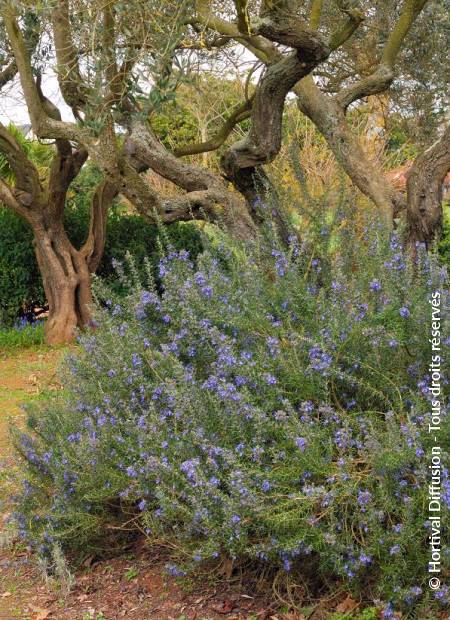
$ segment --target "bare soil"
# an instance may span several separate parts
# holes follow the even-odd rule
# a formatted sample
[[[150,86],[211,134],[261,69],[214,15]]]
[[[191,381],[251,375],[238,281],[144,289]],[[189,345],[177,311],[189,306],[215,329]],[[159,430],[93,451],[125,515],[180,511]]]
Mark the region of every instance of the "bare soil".
[[[63,595],[52,582],[45,583],[35,564],[25,551],[0,551],[0,619],[10,620],[17,618],[32,620],[54,619],[61,620],[114,620],[124,618],[135,620],[216,620],[220,618],[231,620],[266,620],[270,617],[300,619],[301,616],[276,615],[275,608],[269,604],[264,594],[250,593],[246,584],[222,586],[202,585],[197,582],[181,582],[165,573],[163,558],[142,549],[135,548],[125,557],[120,557],[94,563],[78,573],[69,594]]]

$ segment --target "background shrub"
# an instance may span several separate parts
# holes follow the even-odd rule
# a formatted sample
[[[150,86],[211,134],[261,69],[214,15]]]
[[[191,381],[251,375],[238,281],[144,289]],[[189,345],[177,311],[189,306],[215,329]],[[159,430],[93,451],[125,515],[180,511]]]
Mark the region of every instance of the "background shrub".
[[[132,291],[118,302],[102,285],[97,292],[107,305],[99,311],[97,332],[81,337],[81,353],[67,357],[64,369],[64,392],[29,413],[28,433],[15,438],[23,460],[24,489],[18,501],[16,518],[22,535],[51,558],[53,545],[83,553],[111,547],[112,532],[144,532],[151,541],[168,540],[174,556],[167,569],[178,576],[195,567],[229,558],[265,564],[306,585],[314,596],[320,588],[342,586],[371,600],[384,600],[384,618],[393,617],[394,609],[417,609],[448,604],[448,590],[442,589],[431,602],[426,582],[427,550],[426,500],[428,487],[429,349],[430,292],[440,290],[445,311],[445,271],[420,249],[415,265],[403,253],[397,236],[388,237],[377,223],[368,221],[362,237],[351,237],[351,219],[344,209],[326,228],[311,227],[300,243],[295,236],[286,252],[268,234],[268,241],[252,248],[239,246],[217,234],[194,265],[187,252],[170,249],[159,264],[159,287],[155,286],[150,263],[145,284],[131,263],[123,282]],[[450,453],[448,417],[443,414],[441,442],[443,464]],[[443,523],[449,515],[450,491],[447,468],[443,467]],[[443,544],[443,561],[448,568],[448,547]]]
[[[12,325],[22,313],[30,308],[33,303],[45,304],[45,297],[34,251],[32,231],[24,220],[0,205],[0,325]],[[122,288],[116,277],[112,265],[113,259],[122,260],[128,251],[136,258],[136,265],[143,265],[143,257],[148,257],[156,267],[159,257],[159,251],[157,241],[158,233],[157,226],[150,224],[138,216],[127,212],[125,206],[119,203],[109,210],[107,240],[104,254],[97,274],[113,284],[118,294]],[[84,241],[88,230],[91,198],[95,187],[101,178],[98,172],[93,166],[87,166],[72,185],[65,214],[64,224],[69,237],[76,247],[80,247]],[[167,235],[173,245],[178,249],[187,248],[194,257],[201,249],[200,233],[196,224],[188,223],[176,223],[167,228]]]
[[[23,307],[28,307],[35,301],[43,301],[44,297],[42,285],[33,246],[33,235],[31,229],[24,220],[0,205],[0,325],[13,325]]]

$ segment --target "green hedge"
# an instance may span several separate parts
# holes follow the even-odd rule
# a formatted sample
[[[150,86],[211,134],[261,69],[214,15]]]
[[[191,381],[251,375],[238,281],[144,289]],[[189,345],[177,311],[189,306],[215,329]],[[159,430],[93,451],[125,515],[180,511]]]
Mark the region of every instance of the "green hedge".
[[[5,208],[0,206],[0,324],[10,325],[17,317],[22,307],[28,305],[34,301],[42,301],[44,297],[41,280],[34,252],[32,232],[28,225],[16,215]]]
[[[4,207],[0,206],[0,325],[11,325],[15,323],[18,316],[34,302],[44,303],[45,299],[42,283],[34,252],[32,231],[26,222]],[[153,263],[159,259],[157,226],[144,221],[141,217],[126,213],[122,204],[115,204],[109,213],[107,239],[104,256],[97,272],[99,276],[108,280],[119,293],[120,291],[114,284],[116,277],[112,264],[112,259],[123,260],[127,251],[135,257],[137,266],[142,266],[144,257],[148,257]],[[72,185],[65,216],[65,227],[72,242],[77,248],[83,243],[88,229],[90,203],[92,192],[99,178],[98,172],[89,166]],[[176,249],[187,249],[195,257],[201,249],[201,243],[197,225],[193,223],[178,223],[167,227],[167,236]]]

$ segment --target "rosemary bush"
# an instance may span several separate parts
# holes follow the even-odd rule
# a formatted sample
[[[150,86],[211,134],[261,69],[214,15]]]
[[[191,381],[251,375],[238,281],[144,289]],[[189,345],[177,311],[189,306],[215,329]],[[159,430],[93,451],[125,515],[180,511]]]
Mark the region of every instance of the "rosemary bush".
[[[393,617],[394,610],[421,609],[448,604],[449,592],[443,587],[432,599],[427,586],[428,541],[427,498],[429,479],[429,351],[430,295],[439,290],[445,308],[445,273],[433,256],[427,256],[420,247],[414,262],[403,252],[397,235],[389,236],[379,225],[369,221],[360,235],[352,234],[349,216],[341,213],[324,227],[311,224],[298,241],[295,235],[287,252],[268,235],[266,241],[244,248],[217,234],[205,242],[206,249],[193,264],[187,252],[167,249],[160,261],[157,287],[148,268],[147,282],[140,281],[132,262],[117,267],[130,294],[118,304],[99,283],[97,293],[106,307],[98,310],[98,330],[80,337],[80,351],[67,357],[63,369],[63,392],[28,413],[28,433],[16,436],[17,448],[23,457],[23,491],[18,499],[16,518],[22,535],[50,558],[53,545],[77,552],[106,548],[121,531],[143,531],[150,541],[169,541],[174,555],[168,570],[177,575],[223,558],[266,564],[314,588],[342,586],[380,605],[385,618]],[[442,463],[449,455],[449,424],[442,411]],[[450,505],[448,470],[443,466],[443,523]],[[443,543],[442,563],[449,567],[449,548]]]

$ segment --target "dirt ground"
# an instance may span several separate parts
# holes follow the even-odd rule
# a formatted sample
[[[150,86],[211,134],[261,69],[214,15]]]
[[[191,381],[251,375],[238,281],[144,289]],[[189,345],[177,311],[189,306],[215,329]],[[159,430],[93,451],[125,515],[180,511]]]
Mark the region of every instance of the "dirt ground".
[[[56,370],[57,365],[64,350],[43,347],[38,349],[24,350],[12,353],[0,352],[0,457],[4,457],[11,452],[8,431],[9,419],[14,418],[14,424],[21,424],[24,418],[24,414],[21,408],[22,404],[38,397],[46,390],[58,389]]]
[[[77,574],[69,594],[64,596],[53,584],[44,582],[33,561],[24,551],[0,551],[0,619],[11,620],[17,618],[32,620],[56,619],[61,620],[118,620],[124,618],[132,620],[216,620],[220,618],[231,620],[266,620],[271,617],[298,619],[302,616],[288,614],[276,615],[275,609],[267,605],[263,595],[248,594],[250,588],[240,587],[216,587],[206,585],[177,583],[176,579],[165,575],[163,558],[150,554],[143,549],[131,549],[127,556],[95,563]]]
[[[40,397],[47,390],[58,389],[56,367],[64,350],[41,348],[0,355],[0,620],[24,619],[28,620],[118,620],[125,618],[132,620],[215,620],[219,618],[240,620],[290,617],[275,615],[275,608],[267,604],[263,595],[256,594],[251,584],[216,587],[210,584],[178,583],[176,579],[165,575],[165,559],[156,553],[151,553],[141,544],[130,550],[127,555],[103,561],[89,560],[84,568],[76,574],[68,594],[62,592],[60,586],[45,579],[34,558],[25,548],[12,544],[7,522],[9,514],[8,499],[13,490],[8,480],[15,464],[8,429],[9,424],[23,425],[25,415],[20,405]],[[300,616],[290,616],[293,620]]]

